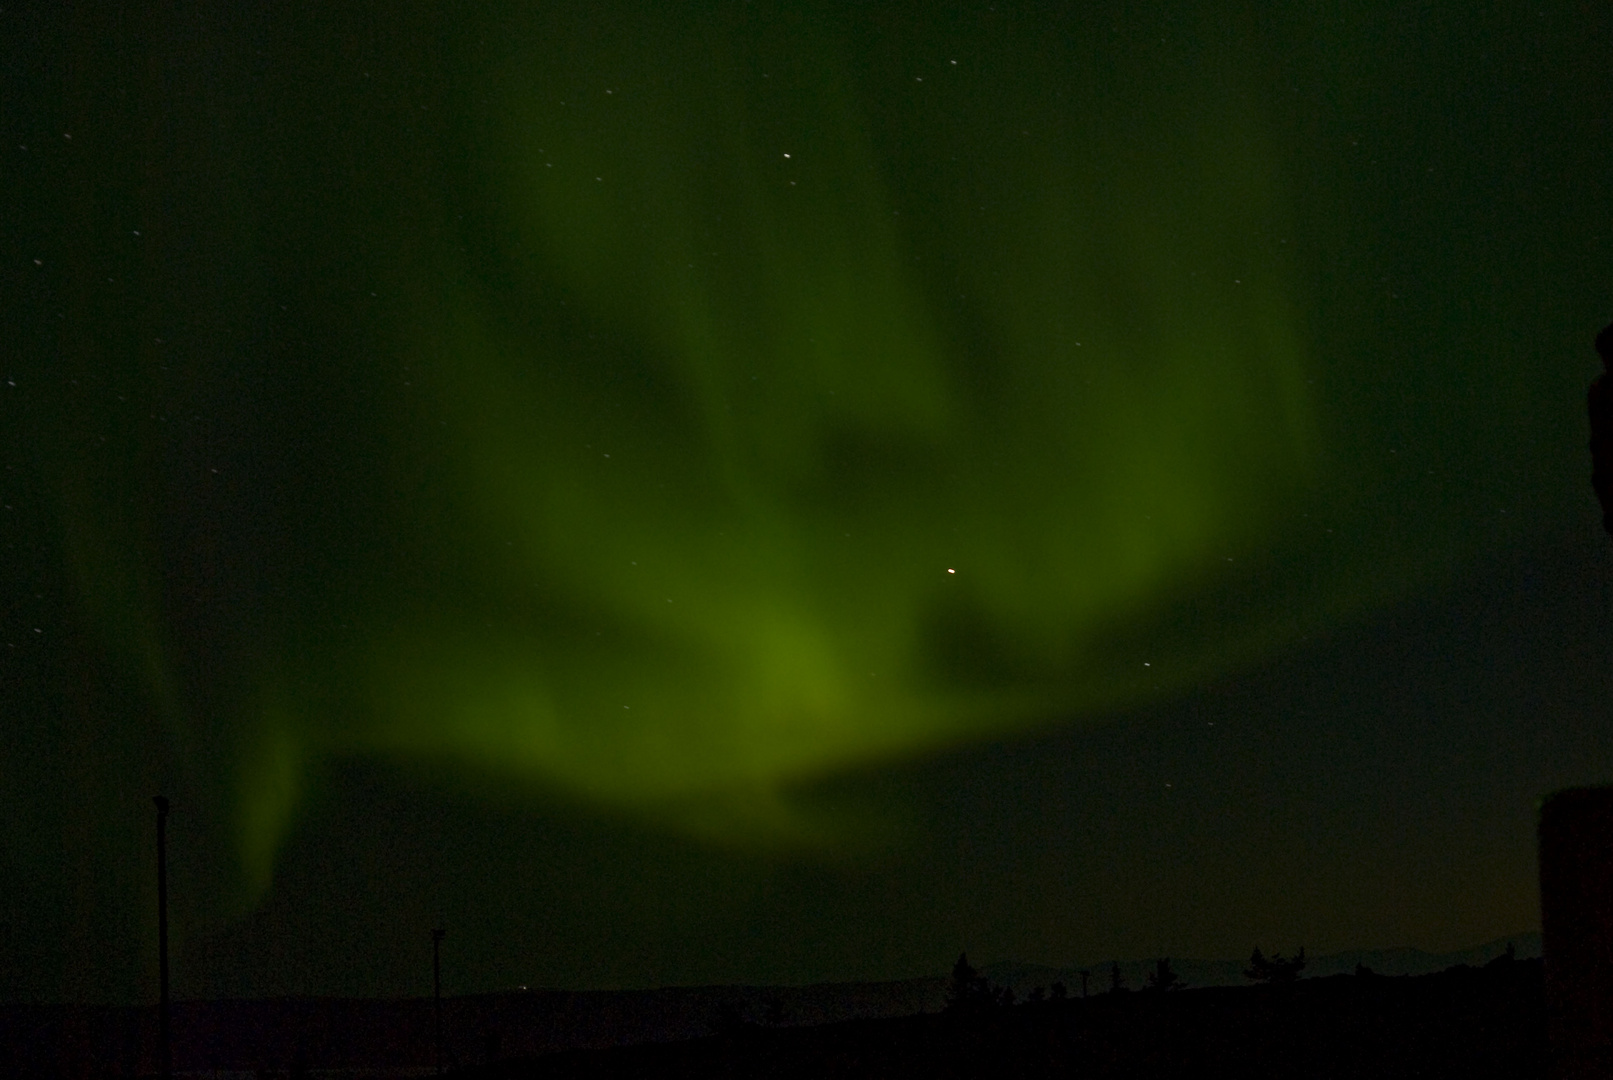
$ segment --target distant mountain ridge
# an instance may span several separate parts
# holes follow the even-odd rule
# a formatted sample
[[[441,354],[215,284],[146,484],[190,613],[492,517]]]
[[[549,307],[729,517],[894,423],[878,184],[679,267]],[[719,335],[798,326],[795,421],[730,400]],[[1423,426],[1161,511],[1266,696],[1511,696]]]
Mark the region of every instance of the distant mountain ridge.
[[[1444,953],[1432,953],[1412,948],[1356,949],[1319,956],[1308,955],[1303,978],[1353,973],[1359,963],[1381,975],[1393,976],[1430,974],[1463,964],[1476,967],[1504,954],[1510,943],[1518,960],[1542,956],[1541,933],[1529,932],[1505,936],[1470,948]],[[1105,993],[1110,987],[1112,965],[1118,963],[1125,987],[1143,989],[1146,977],[1153,972],[1158,958],[1122,960],[1111,959],[1063,968],[1008,961],[987,964],[980,970],[993,984],[1010,987],[1021,1000],[1036,986],[1047,987],[1061,981],[1073,996],[1081,993],[1081,970],[1088,971],[1088,994]],[[1236,986],[1248,984],[1243,974],[1249,959],[1196,959],[1171,956],[1171,967],[1187,987]],[[1300,944],[1266,943],[1264,951],[1290,954]]]

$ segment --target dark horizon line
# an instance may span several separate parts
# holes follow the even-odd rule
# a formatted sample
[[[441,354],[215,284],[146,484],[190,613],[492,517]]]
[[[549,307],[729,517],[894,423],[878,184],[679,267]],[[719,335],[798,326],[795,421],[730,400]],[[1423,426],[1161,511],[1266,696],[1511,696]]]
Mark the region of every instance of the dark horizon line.
[[[578,989],[536,985],[520,985],[442,995],[445,1000],[464,1000],[502,996],[559,994],[576,996],[653,994],[665,992],[804,990],[823,988],[895,986],[929,982],[945,983],[950,976],[944,972],[876,979],[821,980],[806,982],[675,983],[650,986]],[[1501,951],[1509,943],[1529,943],[1517,956],[1521,960],[1540,957],[1541,930],[1534,929],[1501,936],[1463,948],[1436,952],[1408,946],[1350,948],[1307,957],[1307,969],[1352,965],[1365,957],[1410,956],[1420,957],[1428,969],[1415,974],[1431,974],[1464,961],[1460,958],[1491,950]],[[1150,970],[1160,956],[1126,959],[1112,958],[1080,964],[1055,965],[1007,959],[988,961],[977,968],[982,973],[1029,972],[1053,980],[1076,976],[1086,969],[1095,981],[1117,963],[1125,973]],[[364,996],[336,994],[279,994],[255,996],[181,997],[173,999],[175,1005],[252,1002],[331,1001],[391,1003],[432,1000],[428,993]],[[72,1007],[122,1010],[151,1008],[154,1002],[127,1004],[102,1001],[36,1000],[0,1000],[0,1008],[25,1007]],[[1175,965],[1245,965],[1249,958],[1173,956],[1166,957]],[[1274,943],[1268,951],[1288,954],[1282,943]],[[1312,973],[1301,977],[1321,977]]]

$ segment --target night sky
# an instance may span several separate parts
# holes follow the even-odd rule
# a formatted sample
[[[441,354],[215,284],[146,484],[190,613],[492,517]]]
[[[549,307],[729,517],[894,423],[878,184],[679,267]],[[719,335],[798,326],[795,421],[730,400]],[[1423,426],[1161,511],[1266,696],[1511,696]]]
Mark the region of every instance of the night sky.
[[[1539,926],[1532,827],[1537,799],[1557,786],[1613,779],[1613,552],[1590,487],[1584,388],[1599,368],[1591,339],[1613,315],[1613,8],[1583,0],[1530,4],[630,2],[36,5],[0,10],[0,814],[0,1000],[140,1001],[155,995],[154,793],[169,796],[176,995],[429,993],[431,926],[444,926],[444,990],[877,979],[944,972],[957,954],[1063,965],[1119,957],[1243,957],[1250,948],[1461,947]]]

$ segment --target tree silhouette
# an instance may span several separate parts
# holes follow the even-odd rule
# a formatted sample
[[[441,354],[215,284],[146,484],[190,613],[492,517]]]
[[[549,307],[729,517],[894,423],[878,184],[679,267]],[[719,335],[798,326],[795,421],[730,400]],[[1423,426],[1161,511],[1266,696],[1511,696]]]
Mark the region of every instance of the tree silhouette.
[[[1113,961],[1111,967],[1111,993],[1123,992],[1127,989],[1117,961]]]
[[[1613,325],[1609,325],[1596,336],[1595,345],[1603,361],[1605,372],[1597,376],[1590,385],[1587,400],[1591,438],[1592,473],[1591,482],[1603,509],[1604,529],[1613,536],[1613,387],[1609,373],[1613,373]]]
[[[947,1012],[976,1012],[985,1010],[997,1004],[999,999],[985,978],[968,963],[966,953],[961,953],[953,969],[945,1007]]]
[[[1252,981],[1275,984],[1280,983],[1290,983],[1296,981],[1306,965],[1305,951],[1303,945],[1292,958],[1285,957],[1280,953],[1274,953],[1268,960],[1257,945],[1251,955],[1249,968],[1244,971],[1244,976]]]
[[[1148,989],[1152,991],[1162,991],[1181,990],[1185,985],[1171,966],[1169,957],[1158,960],[1154,971],[1148,975],[1146,981]]]

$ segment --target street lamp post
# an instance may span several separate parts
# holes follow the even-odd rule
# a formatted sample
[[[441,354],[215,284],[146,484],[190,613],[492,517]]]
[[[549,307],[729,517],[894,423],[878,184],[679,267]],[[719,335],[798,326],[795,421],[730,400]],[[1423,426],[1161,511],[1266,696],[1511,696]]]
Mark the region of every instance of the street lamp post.
[[[441,1077],[443,1070],[441,998],[440,962],[440,944],[445,934],[445,929],[435,927],[432,931],[433,953],[434,1011],[436,1074]]]

